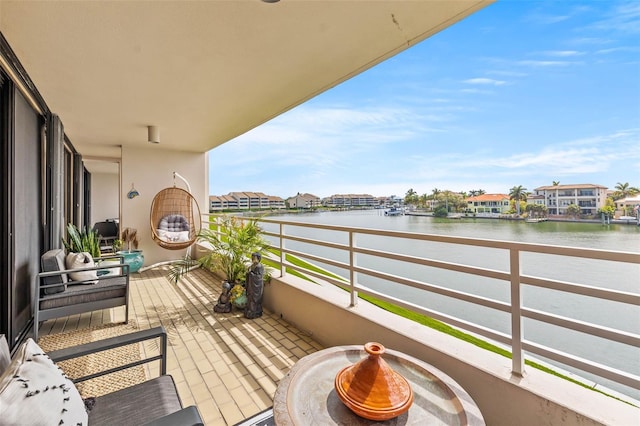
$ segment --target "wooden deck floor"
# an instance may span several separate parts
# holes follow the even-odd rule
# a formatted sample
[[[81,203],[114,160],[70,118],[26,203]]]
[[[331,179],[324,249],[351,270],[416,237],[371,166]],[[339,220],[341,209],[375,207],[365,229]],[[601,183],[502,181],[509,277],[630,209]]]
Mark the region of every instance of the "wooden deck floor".
[[[169,334],[168,371],[176,382],[184,406],[196,404],[206,425],[233,425],[272,406],[273,398],[278,382],[299,359],[323,347],[299,330],[267,311],[259,319],[247,320],[240,311],[224,314],[214,313],[213,309],[221,290],[219,279],[204,269],[193,271],[176,285],[166,279],[167,270],[162,267],[131,275],[130,322],[142,329],[163,325]],[[124,306],[45,322],[40,329],[41,335],[70,331],[124,321]]]

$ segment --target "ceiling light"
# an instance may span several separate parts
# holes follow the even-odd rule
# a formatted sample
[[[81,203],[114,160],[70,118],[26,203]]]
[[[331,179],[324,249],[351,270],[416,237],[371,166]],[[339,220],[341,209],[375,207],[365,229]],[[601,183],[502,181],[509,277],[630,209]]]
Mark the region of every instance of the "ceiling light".
[[[160,139],[159,128],[156,126],[147,126],[148,128],[148,142],[157,144],[160,143]]]

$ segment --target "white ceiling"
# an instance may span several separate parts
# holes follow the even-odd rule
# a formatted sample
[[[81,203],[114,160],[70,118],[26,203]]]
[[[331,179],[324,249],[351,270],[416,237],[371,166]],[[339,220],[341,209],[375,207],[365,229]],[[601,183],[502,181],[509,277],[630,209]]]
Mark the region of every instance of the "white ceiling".
[[[67,136],[82,155],[119,156],[118,146],[147,144],[147,125],[159,126],[162,146],[169,149],[205,152],[255,127],[409,47],[493,2],[489,0],[331,1],[291,0],[269,3],[257,0],[215,1],[4,1],[0,1],[0,29],[52,111],[62,118]]]

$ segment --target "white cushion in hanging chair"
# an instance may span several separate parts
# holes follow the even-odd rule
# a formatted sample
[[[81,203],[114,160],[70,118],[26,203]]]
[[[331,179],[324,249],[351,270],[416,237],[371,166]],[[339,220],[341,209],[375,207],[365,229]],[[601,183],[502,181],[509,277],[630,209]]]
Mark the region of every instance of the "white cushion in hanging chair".
[[[157,234],[160,239],[167,242],[187,242],[190,238],[189,225],[185,216],[177,214],[165,215],[162,219],[161,219],[157,229]]]

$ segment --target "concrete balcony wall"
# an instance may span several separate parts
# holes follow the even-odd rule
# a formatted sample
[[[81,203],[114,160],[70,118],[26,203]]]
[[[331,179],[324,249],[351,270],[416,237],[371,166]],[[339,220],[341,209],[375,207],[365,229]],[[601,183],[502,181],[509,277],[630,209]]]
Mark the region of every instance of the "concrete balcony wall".
[[[139,246],[144,252],[145,266],[163,261],[177,259],[184,256],[186,250],[167,250],[160,247],[152,240],[150,220],[151,204],[154,197],[161,189],[174,186],[173,171],[177,172],[189,182],[192,194],[196,199],[202,213],[208,212],[208,153],[200,153],[165,150],[158,146],[151,146],[147,148],[138,148],[122,147],[121,209],[122,213],[120,228],[131,227],[137,229]],[[132,199],[127,198],[127,194],[130,190],[133,185],[140,195]],[[175,183],[177,187],[187,189],[183,182],[178,177]]]
[[[264,301],[265,306],[299,329],[310,333],[312,338],[325,346],[363,344],[369,341],[377,341],[391,349],[398,350],[423,360],[454,378],[472,397],[478,405],[487,425],[597,425],[601,424],[620,425],[638,424],[640,409],[529,367],[523,377],[514,377],[511,373],[511,360],[385,311],[364,301],[359,301],[357,307],[349,308],[349,294],[331,285],[314,284],[292,276],[274,278],[265,286]]]

